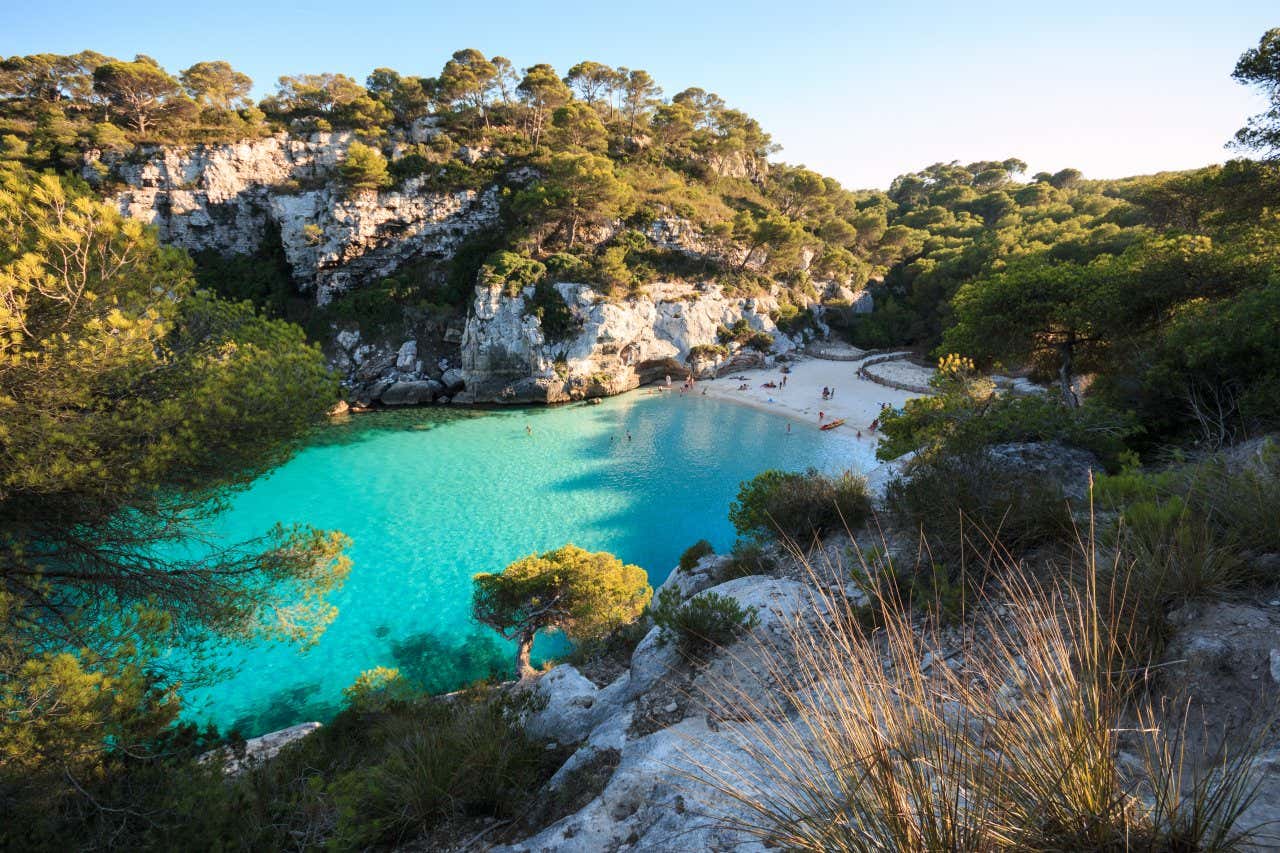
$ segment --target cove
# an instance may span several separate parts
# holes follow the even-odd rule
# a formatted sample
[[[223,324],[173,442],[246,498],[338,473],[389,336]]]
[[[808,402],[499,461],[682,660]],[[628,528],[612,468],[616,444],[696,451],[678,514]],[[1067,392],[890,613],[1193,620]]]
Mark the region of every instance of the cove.
[[[214,539],[233,543],[261,533],[277,521],[343,530],[353,540],[351,576],[332,600],[340,612],[318,643],[306,650],[280,643],[228,644],[214,651],[212,661],[226,677],[187,689],[184,717],[250,736],[305,720],[328,720],[341,704],[341,693],[364,669],[390,665],[433,691],[451,690],[492,673],[510,673],[512,653],[496,634],[470,621],[471,576],[479,571],[496,571],[525,554],[571,543],[593,550],[607,550],[645,569],[655,587],[666,577],[687,545],[706,537],[722,552],[736,538],[726,515],[740,482],[766,469],[869,470],[875,447],[843,431],[822,432],[780,415],[695,395],[637,392],[590,405],[491,411],[428,409],[367,414],[322,429],[294,458],[236,495],[209,532]],[[555,647],[539,639],[543,655]]]

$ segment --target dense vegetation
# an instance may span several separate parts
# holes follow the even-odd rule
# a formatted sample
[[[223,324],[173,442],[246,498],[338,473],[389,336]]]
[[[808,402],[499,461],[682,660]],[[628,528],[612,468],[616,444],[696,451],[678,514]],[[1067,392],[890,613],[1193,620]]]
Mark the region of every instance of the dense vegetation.
[[[877,293],[876,313],[840,323],[860,346],[909,346],[942,358],[933,396],[884,417],[884,457],[917,454],[887,494],[887,520],[921,541],[915,568],[867,554],[869,589],[913,602],[963,599],[972,545],[986,536],[1017,556],[1069,549],[1077,527],[1063,485],[1004,465],[991,448],[1013,442],[1051,442],[1092,453],[1112,474],[1098,479],[1099,543],[1127,573],[1106,630],[1127,634],[1129,654],[1155,655],[1178,602],[1274,583],[1279,473],[1274,447],[1243,468],[1215,450],[1280,426],[1280,29],[1243,55],[1233,76],[1267,94],[1271,106],[1238,133],[1235,144],[1262,156],[1185,173],[1095,182],[1070,169],[1030,176],[1019,159],[938,164],[897,179],[887,192],[851,192],[803,167],[765,164],[774,147],[758,124],[711,93],[690,87],[667,99],[647,72],[581,61],[565,73],[459,50],[433,78],[376,69],[362,85],[338,73],[281,77],[276,94],[252,105],[249,79],[224,62],[201,62],[173,76],[144,55],[127,62],[92,53],[11,57],[0,62],[0,499],[0,847],[188,847],[193,837],[252,849],[389,847],[462,817],[515,817],[561,757],[525,735],[513,699],[480,691],[437,701],[397,670],[370,670],[348,692],[348,707],[320,734],[231,780],[222,775],[228,754],[197,760],[222,738],[178,724],[182,687],[162,665],[165,648],[247,633],[307,642],[334,616],[324,598],[346,575],[341,533],[280,527],[230,549],[203,554],[193,532],[234,491],[277,463],[337,395],[334,381],[297,327],[278,320],[289,299],[278,257],[191,260],[96,200],[71,171],[102,179],[89,152],[126,152],[141,144],[215,143],[270,134],[351,131],[356,137],[335,175],[351,194],[417,181],[426,188],[501,187],[503,228],[469,243],[442,284],[407,269],[331,308],[368,318],[395,306],[459,302],[477,279],[516,292],[529,288],[549,334],[565,334],[573,323],[548,282],[582,280],[623,295],[658,277],[710,278],[745,292],[782,284],[785,323],[827,282]],[[521,675],[536,632],[557,629],[590,644],[643,621],[652,592],[640,568],[568,546],[476,578],[476,618],[516,641]],[[743,537],[722,569],[726,577],[770,570],[774,536],[801,542],[867,521],[871,503],[862,479],[770,471],[743,485],[730,517]],[[1086,706],[1089,725],[1048,732],[1036,742],[1069,745],[1081,730],[1094,764],[1069,751],[1051,755],[1050,799],[1060,793],[1062,766],[1079,767],[1115,814],[1074,838],[1032,796],[1014,803],[1015,827],[1037,843],[1114,849],[1126,828],[1163,839],[1160,821],[1132,823],[1131,803],[1117,796],[1111,717]],[[647,616],[691,657],[732,640],[756,620],[734,600],[708,593],[685,603],[667,590]],[[1063,640],[1041,663],[1053,689],[1024,719],[1030,732],[1082,697],[1109,696],[1113,644],[1090,652],[1108,661],[1072,681],[1081,649]],[[1054,396],[1014,397],[982,374],[994,367],[1056,381]],[[974,750],[993,800],[1038,765],[987,766],[990,750]],[[697,257],[650,239],[672,217],[692,226]],[[897,640],[913,674],[922,656],[903,615]],[[884,679],[875,649],[853,656],[874,686]],[[722,341],[769,348],[746,328],[723,328]],[[403,144],[411,127],[430,127],[429,142]],[[888,760],[885,791],[904,777]],[[1164,845],[1199,850],[1195,834]],[[996,702],[985,693],[965,696],[983,710]],[[920,732],[907,704],[901,731]],[[709,553],[700,542],[681,564]]]
[[[0,796],[6,833],[44,814],[52,823],[117,789],[122,773],[141,772],[198,743],[195,733],[173,725],[180,706],[174,675],[165,673],[158,657],[168,646],[205,637],[263,635],[304,642],[314,637],[335,614],[324,598],[348,572],[342,534],[277,526],[256,540],[213,551],[195,538],[201,522],[220,510],[226,495],[287,458],[290,446],[336,399],[336,382],[296,326],[263,318],[246,303],[222,302],[197,288],[185,253],[160,246],[153,233],[68,182],[9,166],[0,170],[0,584]]]
[[[896,231],[888,230],[894,207],[882,193],[853,193],[808,169],[766,163],[775,146],[756,121],[702,88],[685,88],[669,98],[647,72],[583,61],[562,74],[544,63],[517,72],[508,60],[469,49],[457,51],[434,77],[407,76],[386,68],[375,70],[363,84],[337,73],[280,77],[276,92],[255,105],[247,98],[252,82],[225,62],[200,62],[174,76],[143,55],[128,63],[97,54],[15,56],[0,62],[0,157],[36,167],[83,173],[95,181],[108,177],[104,162],[139,145],[217,143],[276,133],[350,132],[356,137],[334,177],[352,193],[365,193],[414,180],[427,189],[502,187],[503,227],[478,241],[490,253],[484,277],[514,290],[552,279],[590,282],[622,295],[658,278],[718,279],[726,287],[753,291],[781,284],[790,315],[820,294],[815,286],[836,282],[856,291],[903,257]],[[469,257],[454,265],[471,267],[461,288],[434,281],[382,288],[382,300],[411,307],[463,304],[476,274]],[[280,312],[278,282],[262,280],[259,293],[246,294],[235,277],[210,276]],[[684,221],[687,243],[656,238],[655,220]],[[1011,179],[1021,164],[1013,160],[981,167],[1006,168]]]

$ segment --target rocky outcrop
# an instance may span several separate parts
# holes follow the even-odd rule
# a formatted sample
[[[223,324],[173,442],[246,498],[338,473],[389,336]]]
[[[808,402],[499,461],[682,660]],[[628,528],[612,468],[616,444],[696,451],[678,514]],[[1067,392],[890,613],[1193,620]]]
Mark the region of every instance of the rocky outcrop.
[[[426,177],[411,178],[392,191],[348,194],[335,179],[335,169],[352,141],[351,133],[320,133],[301,140],[284,134],[232,144],[186,148],[143,148],[124,156],[92,156],[83,172],[95,181],[126,186],[113,197],[124,214],[156,225],[163,241],[194,251],[249,254],[259,250],[266,235],[277,233],[298,289],[323,304],[349,288],[390,275],[408,261],[425,257],[450,258],[468,235],[497,224],[498,190],[437,192],[426,189]]]
[[[652,284],[643,296],[611,301],[586,284],[556,284],[578,326],[563,340],[550,340],[531,304],[531,291],[511,296],[480,286],[470,307],[446,306],[442,312],[405,308],[400,319],[379,324],[334,320],[324,349],[354,405],[412,405],[434,402],[550,403],[616,394],[668,375],[708,377],[769,363],[769,358],[789,352],[798,342],[780,333],[770,315],[778,309],[777,296],[731,297],[714,284]],[[354,138],[346,133],[281,134],[229,144],[186,147],[144,147],[125,153],[87,154],[82,174],[110,195],[124,214],[156,226],[163,241],[189,250],[246,255],[277,248],[286,260],[295,288],[322,306],[344,292],[374,284],[414,263],[414,275],[440,283],[467,237],[499,226],[500,188],[435,192],[427,175],[406,180],[390,191],[354,193],[345,190],[336,172]],[[653,246],[699,258],[744,261],[686,219],[673,216],[654,219],[646,233]],[[772,354],[718,344],[717,329],[742,321],[775,337]],[[756,179],[763,174],[764,162],[738,153],[707,165],[718,174]],[[818,282],[818,292],[840,310],[868,310],[870,300],[834,282]],[[440,130],[425,120],[387,143],[393,160],[411,143],[435,137]],[[466,164],[501,153],[480,148],[458,150],[454,156]],[[516,185],[532,178],[528,169],[511,169],[502,182]],[[606,240],[621,226],[615,222],[595,237]],[[819,305],[813,316],[818,331],[825,330]],[[806,269],[813,255],[805,252],[800,267]]]
[[[559,665],[538,679],[533,688],[543,701],[525,725],[536,736],[579,746],[548,784],[552,791],[574,778],[574,772],[610,750],[618,755],[617,765],[601,791],[582,808],[520,842],[495,849],[513,852],[568,851],[766,850],[765,846],[725,824],[735,818],[748,820],[744,807],[698,779],[708,765],[732,761],[740,770],[752,764],[751,742],[760,736],[758,730],[740,725],[743,709],[730,707],[726,691],[734,701],[769,690],[768,677],[752,649],[776,645],[784,626],[815,608],[810,589],[798,581],[761,576],[738,578],[706,589],[722,558],[709,557],[687,572],[676,569],[663,585],[679,590],[683,598],[712,593],[732,598],[757,611],[757,626],[701,668],[692,667],[669,645],[660,644],[658,629],[653,628],[633,651],[629,669],[607,686],[597,687],[571,666]],[[643,726],[638,717],[656,708],[658,722]]]
[[[795,342],[779,331],[769,314],[779,306],[772,296],[740,297],[727,295],[718,285],[654,284],[642,296],[611,302],[588,285],[559,283],[556,287],[576,319],[579,329],[565,340],[549,340],[538,317],[530,312],[531,288],[512,297],[496,287],[480,286],[462,337],[461,360],[467,401],[500,403],[557,402],[619,393],[665,376],[682,377],[688,374],[693,348],[717,346],[717,329],[745,320],[751,328],[774,335],[774,353],[785,353],[795,349]],[[703,371],[715,369],[730,357],[727,351],[708,362],[703,358]]]

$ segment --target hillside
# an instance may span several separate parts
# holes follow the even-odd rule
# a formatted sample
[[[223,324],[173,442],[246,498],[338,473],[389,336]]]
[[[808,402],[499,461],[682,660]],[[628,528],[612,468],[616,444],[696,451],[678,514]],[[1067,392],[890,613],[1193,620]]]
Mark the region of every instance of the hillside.
[[[149,58],[41,54],[0,59],[0,845],[17,849],[721,849],[1236,850],[1267,846],[1279,810],[1280,546],[1280,28],[1241,55],[1233,76],[1269,100],[1233,141],[1242,158],[1183,172],[1094,181],[1073,168],[1031,174],[1019,158],[930,165],[879,190],[852,190],[803,166],[785,164],[760,123],[699,87],[666,96],[648,72],[584,61],[563,70],[460,49],[430,78],[378,68],[362,83],[332,72],[284,77],[256,104],[250,79],[225,62],[200,62],[174,75]],[[472,626],[486,633],[490,680],[450,693],[467,646],[427,634],[366,668],[313,723],[252,739],[184,721],[193,682],[221,677],[206,654],[235,642],[311,647],[332,622],[348,575],[398,594],[385,565],[354,565],[350,538],[266,500],[252,537],[226,542],[213,533],[237,498],[327,441],[340,474],[353,420],[426,439],[471,420],[497,425],[458,455],[422,441],[406,452],[462,470],[479,454],[502,463],[478,481],[425,476],[376,503],[342,483],[327,498],[408,553],[452,523],[462,549],[403,569],[422,605],[442,605],[438,565],[457,564]],[[883,464],[872,470],[767,470],[719,420],[703,420],[688,458],[709,466],[731,453],[754,464],[727,510],[732,546],[692,542],[673,571],[562,542],[509,561],[488,550],[518,441],[528,470],[549,459],[525,413],[485,411],[486,404],[555,404],[608,396],[662,381],[649,403],[681,405],[671,379],[722,380],[699,405],[761,405],[760,447],[842,435]],[[702,471],[664,458],[663,446],[611,413],[590,433],[552,436],[584,462],[581,477],[554,476],[524,510],[600,485],[603,527],[634,523],[629,463],[684,489]],[[391,613],[362,625],[357,652],[395,644]],[[563,634],[560,656],[532,668],[535,638]],[[772,405],[819,358],[801,404]],[[402,492],[434,488],[448,509],[425,513]],[[363,462],[378,490],[397,459]],[[426,403],[447,409],[347,416]],[[550,413],[587,419],[610,405]],[[466,569],[464,551],[498,564]]]

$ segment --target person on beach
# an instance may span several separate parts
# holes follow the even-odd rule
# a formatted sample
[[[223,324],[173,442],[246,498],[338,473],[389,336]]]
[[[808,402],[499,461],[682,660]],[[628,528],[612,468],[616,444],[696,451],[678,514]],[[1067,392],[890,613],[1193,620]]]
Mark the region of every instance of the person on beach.
[[[829,396],[829,388],[825,385],[822,390],[822,399],[827,400]]]
[[[834,385],[830,390],[829,398],[833,398],[834,396],[835,390]]]
[[[632,436],[629,430],[626,433],[626,438],[627,442],[632,440]]]
[[[528,436],[532,436],[532,430],[530,425],[526,424],[526,425],[525,429]]]
[[[665,384],[667,388],[671,387],[671,378],[669,374],[665,376]]]
[[[862,438],[862,432],[859,428],[859,430],[857,430],[857,438],[860,439]]]
[[[792,426],[791,422],[787,422],[786,426],[786,430],[787,434],[790,434],[792,430]]]
[[[818,419],[820,424],[825,418],[825,412],[820,410],[819,414],[819,418]]]

